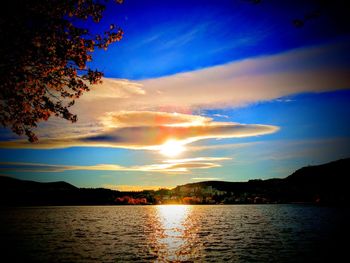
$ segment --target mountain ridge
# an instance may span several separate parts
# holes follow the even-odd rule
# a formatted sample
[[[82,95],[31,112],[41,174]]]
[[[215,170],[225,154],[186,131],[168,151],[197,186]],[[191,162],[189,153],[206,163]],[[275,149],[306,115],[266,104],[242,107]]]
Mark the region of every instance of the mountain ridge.
[[[101,188],[79,188],[64,181],[52,182],[39,182],[17,179],[5,176],[0,176],[0,205],[88,205],[139,204],[178,203],[281,203],[299,202],[341,204],[348,202],[347,189],[347,176],[350,172],[350,158],[346,158],[319,165],[302,167],[285,178],[257,179],[244,182],[212,181],[205,181],[180,185],[170,190],[162,189],[155,191],[124,192]]]

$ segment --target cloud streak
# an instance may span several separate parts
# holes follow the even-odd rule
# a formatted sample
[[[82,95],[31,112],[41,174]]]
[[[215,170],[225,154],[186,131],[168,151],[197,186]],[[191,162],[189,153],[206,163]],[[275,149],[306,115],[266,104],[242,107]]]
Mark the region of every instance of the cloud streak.
[[[267,125],[244,124],[211,122],[207,125],[187,126],[142,126],[132,127],[112,128],[98,134],[89,136],[83,136],[59,139],[43,139],[34,144],[26,141],[14,141],[0,142],[0,147],[5,148],[35,148],[39,149],[60,148],[64,148],[76,146],[97,147],[111,147],[132,149],[155,150],[160,150],[160,146],[170,140],[175,140],[184,144],[188,144],[197,141],[206,139],[239,138],[253,136],[257,136],[276,132],[279,128],[275,126]]]
[[[209,181],[216,180],[220,180],[223,178],[213,177],[195,177],[193,178],[192,179],[192,180],[203,181]]]
[[[133,166],[128,167],[114,164],[102,164],[82,166],[78,165],[64,165],[36,163],[8,162],[0,162],[0,171],[13,172],[20,172],[53,173],[69,171],[122,171],[145,172],[175,173],[187,173],[194,169],[208,169],[222,166],[217,162],[221,161],[230,160],[230,158],[225,157],[200,157],[191,159],[167,160],[160,164],[156,164]]]
[[[152,186],[145,185],[147,186],[139,185],[121,185],[107,184],[103,184],[102,187],[114,190],[127,192],[130,191],[137,191],[150,190],[169,189],[173,188],[174,187],[164,186],[160,186],[150,185]]]
[[[140,101],[136,99],[133,103],[134,107],[138,104],[143,106],[156,107],[202,109],[244,106],[251,103],[270,100],[293,94],[304,92],[319,92],[349,88],[350,72],[349,67],[345,67],[343,57],[347,52],[349,45],[339,44],[338,45],[298,49],[276,55],[248,59],[241,61],[199,70],[140,82],[148,93]]]
[[[233,158],[225,157],[196,157],[196,158],[178,159],[173,159],[162,161],[165,163],[176,164],[181,163],[198,162],[206,162],[211,161],[209,162],[216,161],[221,161],[230,160]]]
[[[90,101],[94,101],[94,111],[99,112],[100,116],[106,112],[113,112],[122,110],[191,112],[199,109],[220,109],[230,107],[238,107],[261,101],[266,101],[294,94],[306,92],[322,92],[349,88],[350,73],[349,64],[343,56],[348,56],[349,44],[345,43],[314,47],[301,48],[278,54],[251,58],[222,65],[174,75],[134,82],[130,81],[120,80],[124,85],[137,88],[135,94],[128,93],[128,98],[111,96],[106,95],[102,101],[100,94],[107,94],[103,87],[92,90],[89,95]],[[75,109],[81,117],[91,108],[85,100],[83,96]],[[106,79],[104,86],[114,90],[120,86],[118,79]]]
[[[191,126],[204,125],[211,122],[212,118],[205,117],[197,115],[174,113],[161,112],[143,111],[121,111],[117,112],[109,112],[100,118],[102,123],[105,127],[113,128],[128,127],[153,126]]]

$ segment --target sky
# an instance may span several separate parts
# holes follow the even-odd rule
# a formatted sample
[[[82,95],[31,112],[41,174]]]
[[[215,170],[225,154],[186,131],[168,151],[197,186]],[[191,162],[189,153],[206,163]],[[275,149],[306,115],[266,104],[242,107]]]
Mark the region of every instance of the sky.
[[[96,51],[89,66],[104,71],[103,84],[92,87],[91,91],[83,95],[71,109],[78,115],[78,122],[73,124],[54,118],[40,125],[36,131],[40,142],[32,145],[3,127],[0,131],[0,174],[26,180],[33,180],[42,182],[65,181],[79,187],[102,187],[121,190],[155,189],[208,180],[243,181],[254,179],[284,178],[303,166],[320,164],[350,156],[350,52],[350,26],[346,24],[341,1],[336,1],[330,6],[318,6],[316,1],[262,1],[258,4],[243,0],[200,1],[190,0],[183,1],[125,0],[121,6],[110,2],[100,24],[87,23],[91,33],[100,32],[114,22],[124,30],[124,39],[105,50]],[[304,27],[296,28],[291,21],[317,10],[321,16],[306,21]]]

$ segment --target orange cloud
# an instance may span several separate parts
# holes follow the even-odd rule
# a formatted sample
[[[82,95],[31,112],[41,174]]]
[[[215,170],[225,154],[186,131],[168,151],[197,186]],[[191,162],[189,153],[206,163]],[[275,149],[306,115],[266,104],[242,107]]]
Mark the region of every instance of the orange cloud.
[[[144,111],[121,111],[117,112],[109,112],[102,116],[101,121],[104,127],[111,128],[128,127],[151,126],[194,126],[211,122],[213,120],[210,118],[197,115],[174,113],[160,112]]]
[[[40,148],[44,149],[49,148],[63,148],[77,146],[104,147],[110,147],[134,149],[159,150],[161,145],[170,140],[176,140],[186,144],[205,139],[237,138],[262,135],[276,132],[279,128],[275,126],[268,125],[246,124],[242,124],[226,122],[207,122],[207,123],[195,126],[139,126],[133,127],[111,128],[95,134],[87,136],[80,136],[64,138],[50,139],[42,139],[37,143],[33,144],[26,141],[14,141],[0,142],[0,147],[5,148]]]

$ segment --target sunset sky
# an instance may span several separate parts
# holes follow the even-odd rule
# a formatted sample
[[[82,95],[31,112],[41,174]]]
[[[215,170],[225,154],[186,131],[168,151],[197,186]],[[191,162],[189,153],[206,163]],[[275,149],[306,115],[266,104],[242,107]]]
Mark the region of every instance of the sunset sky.
[[[292,21],[315,9],[311,1],[262,1],[258,5],[244,0],[210,1],[200,0],[154,1],[125,0],[122,5],[109,4],[102,22],[98,24],[89,23],[90,32],[103,31],[112,22],[124,29],[124,38],[107,49],[95,52],[91,66],[105,72],[104,82],[82,96],[71,109],[78,115],[78,122],[73,124],[54,118],[37,129],[39,143],[31,144],[4,128],[0,128],[0,174],[22,179],[45,182],[54,181],[65,181],[80,187],[101,187],[124,190],[154,189],[207,180],[246,181],[251,179],[285,177],[302,166],[318,164],[350,156],[350,29],[341,27],[334,9],[324,10],[320,17],[307,21],[302,28],[293,27]]]

